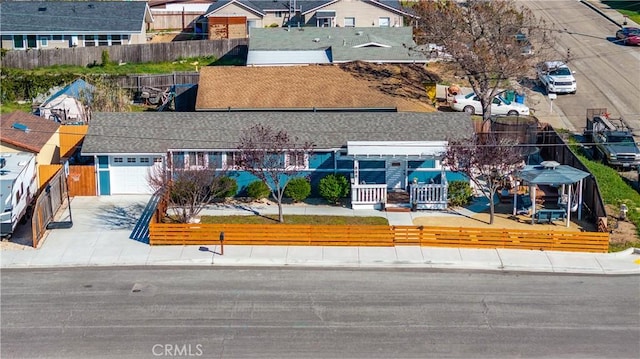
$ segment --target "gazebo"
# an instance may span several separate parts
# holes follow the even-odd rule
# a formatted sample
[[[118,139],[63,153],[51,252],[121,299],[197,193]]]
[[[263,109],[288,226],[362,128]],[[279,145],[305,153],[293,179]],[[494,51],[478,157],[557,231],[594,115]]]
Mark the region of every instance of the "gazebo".
[[[566,211],[566,226],[569,227],[570,223],[570,217],[572,210],[577,210],[578,219],[581,219],[583,191],[583,179],[591,175],[588,173],[567,165],[562,165],[555,161],[544,161],[539,165],[533,165],[526,166],[520,171],[519,176],[521,180],[529,185],[531,195],[533,199],[532,212],[532,224],[535,223],[536,208],[535,203],[537,185],[549,185],[555,187],[561,186],[560,202]],[[572,184],[578,183],[577,190],[577,203],[572,203]],[[514,202],[514,211],[515,209],[515,200]]]

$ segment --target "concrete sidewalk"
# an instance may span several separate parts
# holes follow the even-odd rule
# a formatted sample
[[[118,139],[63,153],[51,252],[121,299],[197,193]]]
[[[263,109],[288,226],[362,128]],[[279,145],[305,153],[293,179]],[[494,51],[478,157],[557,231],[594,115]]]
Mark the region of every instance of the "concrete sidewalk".
[[[640,251],[629,250],[612,254],[575,253],[527,250],[442,248],[410,246],[386,247],[254,246],[225,246],[223,256],[219,246],[151,246],[128,238],[136,220],[148,200],[149,196],[112,196],[108,197],[75,197],[71,204],[74,224],[72,228],[51,230],[38,249],[29,247],[13,250],[3,250],[0,254],[0,268],[32,268],[90,266],[185,265],[208,266],[296,266],[373,268],[377,267],[396,268],[426,268],[567,273],[614,274],[640,274]],[[391,224],[411,224],[414,217],[428,215],[455,218],[456,214],[437,212],[403,212],[357,211],[329,206],[311,206],[289,205],[284,208],[285,214],[305,213],[310,214],[359,215],[366,216],[375,215],[387,217]],[[277,206],[267,204],[245,208],[224,206],[206,209],[205,214],[215,215],[250,213],[256,211],[262,214],[276,213]],[[68,210],[59,220],[65,220],[68,215]]]

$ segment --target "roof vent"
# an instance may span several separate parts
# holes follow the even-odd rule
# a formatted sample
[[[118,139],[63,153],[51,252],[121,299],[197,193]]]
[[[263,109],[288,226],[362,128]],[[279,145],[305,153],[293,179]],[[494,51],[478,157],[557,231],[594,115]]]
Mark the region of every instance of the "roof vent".
[[[546,169],[554,169],[561,165],[559,163],[555,161],[544,161],[539,164]]]
[[[94,4],[88,4],[88,7],[92,9],[94,8]]]
[[[10,171],[6,170],[0,170],[0,176],[4,176],[10,173]]]
[[[46,11],[47,8],[45,7],[40,7],[39,6],[38,11]]]
[[[319,42],[320,40],[320,38],[315,38],[311,41],[315,42]]]
[[[363,35],[363,31],[358,31],[357,30],[356,35],[361,36],[359,35]]]
[[[19,123],[14,123],[12,126],[12,128],[22,131],[26,133],[30,132],[30,130],[26,125]]]

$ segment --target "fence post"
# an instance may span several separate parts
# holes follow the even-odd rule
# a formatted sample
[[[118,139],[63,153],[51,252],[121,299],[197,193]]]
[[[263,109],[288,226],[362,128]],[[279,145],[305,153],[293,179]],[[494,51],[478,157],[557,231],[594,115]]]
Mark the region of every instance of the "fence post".
[[[220,244],[220,255],[223,255],[224,253],[224,249],[223,245],[225,237],[225,235],[224,231],[221,231],[219,236]]]

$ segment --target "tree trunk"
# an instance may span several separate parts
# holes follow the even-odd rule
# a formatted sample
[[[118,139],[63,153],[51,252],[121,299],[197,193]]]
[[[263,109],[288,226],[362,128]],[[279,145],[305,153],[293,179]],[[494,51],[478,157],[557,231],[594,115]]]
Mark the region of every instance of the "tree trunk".
[[[283,210],[281,200],[278,200],[278,215],[279,221],[280,223],[284,223]]]
[[[489,202],[490,206],[490,216],[489,223],[491,226],[494,222],[494,218],[495,208],[494,200],[495,190],[492,189],[490,192],[491,195],[490,196]]]

